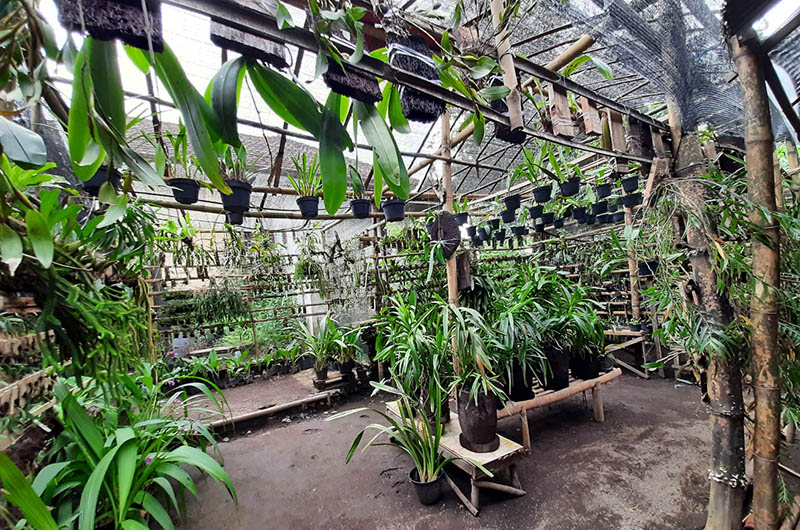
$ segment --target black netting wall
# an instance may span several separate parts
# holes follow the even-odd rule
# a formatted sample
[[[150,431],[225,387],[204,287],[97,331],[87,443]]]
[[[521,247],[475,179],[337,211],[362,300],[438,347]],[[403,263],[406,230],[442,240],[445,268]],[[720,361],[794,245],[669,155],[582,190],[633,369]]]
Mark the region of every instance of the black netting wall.
[[[796,29],[770,52],[770,57],[778,72],[779,77],[784,77],[782,83],[790,101],[795,102],[798,98],[798,87],[800,87],[800,29]],[[782,116],[777,113],[773,107],[773,128],[777,140],[787,140],[793,138],[792,129],[786,123]],[[796,113],[800,108],[800,102],[794,105]]]

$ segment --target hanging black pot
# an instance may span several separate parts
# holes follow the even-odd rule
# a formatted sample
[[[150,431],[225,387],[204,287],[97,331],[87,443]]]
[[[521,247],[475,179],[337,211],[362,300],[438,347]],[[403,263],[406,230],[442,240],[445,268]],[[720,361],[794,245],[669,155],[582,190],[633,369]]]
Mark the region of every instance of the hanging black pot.
[[[93,177],[82,183],[82,187],[89,195],[97,197],[100,189],[105,182],[110,182],[115,190],[118,191],[121,179],[121,175],[116,171],[113,172],[110,178],[107,177],[107,167],[100,167]]]
[[[98,40],[108,41],[118,38],[124,43],[149,52],[151,44],[154,52],[158,53],[163,52],[162,22],[159,0],[149,0],[145,1],[146,13],[142,8],[142,3],[129,0],[83,0],[79,2],[72,0],[56,0],[59,13],[59,19],[62,25],[69,30],[81,31],[84,26],[89,35]]]
[[[569,386],[569,356],[566,352],[553,348],[545,348],[544,353],[550,367],[551,373],[547,373],[550,377],[545,378],[544,388],[550,390],[559,390]]]
[[[404,213],[405,201],[398,199],[382,200],[382,206],[385,219],[388,222],[396,222],[404,220]]]
[[[574,177],[569,179],[565,182],[559,184],[562,196],[572,196],[578,193],[580,185],[580,177]]]
[[[348,360],[341,363],[340,362],[339,372],[344,375],[348,374],[352,372],[355,366],[355,362],[352,360]]]
[[[534,226],[534,229],[536,233],[540,233],[544,232],[544,229],[545,225],[541,223],[539,223]]]
[[[604,200],[605,201],[600,201],[592,205],[592,214],[595,215],[602,214],[606,212],[607,212],[608,203]]]
[[[457,223],[459,226],[464,225],[468,222],[468,213],[466,212],[460,212],[462,213],[455,214],[455,219]]]
[[[638,268],[639,276],[652,276],[657,272],[659,264],[659,259],[653,260],[638,262]]]
[[[477,234],[479,238],[482,242],[485,241],[489,240],[490,236],[490,231],[484,227],[482,227],[482,228],[478,230]]]
[[[637,206],[642,203],[642,197],[641,193],[636,193],[632,194],[623,196],[620,200],[624,206],[631,207]]]
[[[401,36],[392,30],[386,32],[386,42],[389,61],[392,66],[412,73],[423,78],[437,82],[439,81],[439,76],[429,47],[424,38],[418,35]],[[445,110],[445,103],[439,99],[413,88],[399,85],[399,91],[402,113],[409,120],[427,123],[435,121]],[[391,21],[385,19],[386,27],[391,28]]]
[[[319,196],[308,196],[296,199],[296,202],[300,210],[302,217],[307,219],[316,218],[319,212]]]
[[[558,218],[560,219],[555,219],[553,222],[553,227],[554,229],[558,229],[563,228],[564,224],[564,219],[562,218]]]
[[[596,216],[596,220],[598,224],[609,224],[611,221],[611,216],[608,214],[600,214]]]
[[[583,206],[579,206],[574,208],[572,213],[573,217],[575,220],[579,220],[585,217],[587,208]]]
[[[571,205],[564,210],[562,216],[565,220],[573,216],[572,215],[572,214],[574,207]]]
[[[481,247],[483,243],[483,240],[477,236],[472,238],[471,239],[474,248],[475,247]]]
[[[548,185],[539,187],[533,189],[532,192],[534,199],[537,203],[545,203],[549,201],[551,197],[552,189],[552,185]]]
[[[237,212],[226,212],[226,220],[229,225],[234,225],[238,226],[243,224],[243,220],[244,218],[243,213]]]
[[[620,200],[616,199],[614,200],[608,200],[608,204],[607,211],[609,213],[616,213],[619,207],[619,201]]]
[[[173,178],[168,180],[167,184],[171,187],[171,190],[175,199],[179,203],[189,205],[197,202],[199,194],[199,183],[193,179],[183,178]]]
[[[541,216],[543,212],[543,206],[541,205],[537,205],[529,207],[529,217],[531,220],[535,220],[537,218],[541,217]]]
[[[507,210],[513,212],[517,210],[520,206],[521,202],[521,198],[520,194],[514,194],[505,197],[504,202]]]
[[[576,219],[577,223],[581,225],[586,224],[587,224],[587,222],[589,215],[586,215],[582,217]]]
[[[628,324],[628,326],[630,331],[634,332],[638,332],[641,331],[641,323],[635,322]]]
[[[584,217],[584,223],[588,225],[592,225],[596,223],[596,216],[592,214],[593,215],[588,215]]]
[[[442,492],[443,472],[440,472],[439,476],[433,480],[428,482],[419,482],[419,476],[418,471],[415,466],[409,473],[409,480],[414,487],[415,492],[421,504],[426,505],[431,505],[435,503],[441,498]]]
[[[476,235],[477,228],[474,226],[468,226],[466,227],[466,231],[467,235],[471,238],[474,238]]]
[[[638,189],[639,185],[639,179],[638,175],[635,175],[621,180],[621,185],[625,193],[629,194],[634,192]]]
[[[589,380],[597,378],[599,376],[600,368],[600,363],[598,357],[590,354],[585,357],[575,354],[570,360],[569,366],[573,377],[577,379]]]
[[[488,221],[488,223],[492,231],[499,229],[500,223],[500,219],[495,218]]]
[[[548,213],[543,213],[541,217],[542,223],[545,225],[553,224],[555,215],[554,212],[546,212]]]
[[[612,222],[616,223],[625,221],[625,216],[624,212],[617,212],[613,214],[613,217]]]
[[[368,199],[362,199],[352,199],[350,202],[350,206],[354,217],[361,219],[369,217],[371,208],[371,201]]]
[[[482,453],[492,452],[499,447],[499,439],[497,435],[497,407],[495,396],[479,391],[476,396],[470,397],[470,390],[461,390],[458,395],[458,417],[461,430],[459,439],[461,446],[473,452]]]
[[[221,194],[222,203],[225,210],[229,212],[243,213],[249,210],[250,201],[250,197],[252,190],[250,183],[234,180],[225,180],[225,183],[231,188],[232,194]]]
[[[515,236],[519,237],[523,236],[527,234],[527,228],[523,226],[516,226],[512,228],[512,231]]]
[[[595,192],[598,199],[601,199],[607,197],[611,194],[612,188],[611,183],[607,183],[603,184],[597,184],[595,188]]]
[[[506,231],[504,227],[503,229],[499,229],[493,233],[493,236],[496,241],[500,242],[504,241],[506,236]]]
[[[505,210],[501,212],[501,216],[503,223],[508,224],[513,223],[515,220],[515,212],[512,210]]]

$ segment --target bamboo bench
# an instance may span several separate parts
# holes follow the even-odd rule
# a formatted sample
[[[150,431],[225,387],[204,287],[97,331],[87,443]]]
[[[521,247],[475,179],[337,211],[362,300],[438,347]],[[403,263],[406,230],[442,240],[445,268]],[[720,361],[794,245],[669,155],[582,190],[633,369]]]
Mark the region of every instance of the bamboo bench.
[[[480,507],[480,489],[491,489],[517,496],[521,496],[526,494],[521,485],[517,471],[516,464],[523,457],[527,455],[529,449],[509,439],[499,435],[500,445],[495,451],[488,453],[475,453],[461,446],[459,439],[461,432],[457,413],[450,412],[450,421],[445,427],[440,443],[440,453],[447,457],[455,458],[453,464],[466,473],[470,479],[470,498],[466,495],[450,477],[445,473],[445,478],[449,486],[464,505],[473,515],[477,517]],[[510,481],[510,485],[497,482],[487,475],[475,464],[476,462],[496,476],[508,470]],[[397,401],[386,403],[387,411],[399,420],[400,416]]]

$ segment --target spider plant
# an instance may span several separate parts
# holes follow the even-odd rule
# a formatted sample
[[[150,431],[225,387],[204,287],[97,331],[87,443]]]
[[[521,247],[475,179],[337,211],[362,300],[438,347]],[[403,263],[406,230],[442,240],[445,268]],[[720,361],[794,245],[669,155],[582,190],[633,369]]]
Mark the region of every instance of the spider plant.
[[[288,177],[292,187],[300,197],[315,197],[322,191],[322,180],[320,172],[320,166],[316,153],[310,163],[305,152],[299,157],[292,157],[292,161],[296,169],[297,175],[294,177],[290,175]]]

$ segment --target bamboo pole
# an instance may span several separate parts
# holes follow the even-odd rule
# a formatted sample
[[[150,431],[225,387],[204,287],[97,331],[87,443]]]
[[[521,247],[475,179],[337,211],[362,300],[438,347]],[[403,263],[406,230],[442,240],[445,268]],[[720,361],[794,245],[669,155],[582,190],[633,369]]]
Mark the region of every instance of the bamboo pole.
[[[776,209],[775,211],[781,212],[785,211],[785,199],[783,191],[783,176],[778,157],[777,151],[773,151],[773,171],[774,193]]]
[[[753,511],[756,529],[776,530],[779,524],[778,501],[779,488],[777,475],[780,440],[780,409],[779,358],[777,344],[778,319],[779,253],[779,234],[776,221],[770,216],[766,219],[755,209],[749,216],[755,228],[751,242],[754,288],[750,301],[753,388],[755,396],[755,425],[753,449]],[[746,150],[748,193],[749,199],[759,207],[770,212],[776,211],[776,192],[778,184],[774,179],[773,158],[773,137],[760,48],[753,37],[745,39],[731,38],[732,54],[735,58],[742,94],[745,123],[744,133]],[[763,235],[770,241],[766,244]]]
[[[630,242],[627,247],[628,261],[628,269],[630,285],[630,290],[632,317],[635,321],[639,322],[641,318],[641,308],[639,286],[638,264],[635,258],[635,253],[632,245]],[[626,227],[632,226],[633,222],[632,207],[624,206],[625,223]]]
[[[497,52],[502,67],[504,84],[511,91],[506,98],[508,109],[511,130],[515,131],[521,129],[524,125],[521,109],[521,101],[514,61],[510,48],[510,36],[502,20],[505,4],[505,0],[492,0],[490,4]]]

